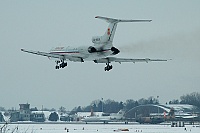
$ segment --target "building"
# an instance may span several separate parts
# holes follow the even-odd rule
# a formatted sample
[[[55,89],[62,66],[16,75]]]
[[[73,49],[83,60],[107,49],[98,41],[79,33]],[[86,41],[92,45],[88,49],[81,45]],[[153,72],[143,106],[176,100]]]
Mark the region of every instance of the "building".
[[[30,108],[30,104],[26,103],[28,104],[19,104],[20,107],[19,112],[19,121],[30,121],[30,115],[31,113]]]
[[[74,121],[74,117],[66,114],[65,115],[61,115],[60,117],[60,121],[66,121],[71,122],[69,121]]]
[[[36,122],[44,122],[45,120],[45,116],[43,112],[41,111],[32,111],[30,116],[30,120]]]
[[[19,110],[13,110],[11,113],[10,121],[12,122],[23,121],[30,121],[30,115],[31,113],[30,108],[30,104],[26,103],[28,104],[19,104],[20,107]]]
[[[131,119],[137,121],[141,123],[146,123],[144,122],[151,123],[159,123],[164,121],[177,120],[189,121],[193,120],[198,121],[200,120],[199,113],[200,115],[200,109],[195,106],[186,104],[178,104],[160,105],[154,105],[151,104],[147,105],[141,105],[133,108],[127,112],[126,111],[125,117],[129,119]]]
[[[0,122],[5,122],[4,117],[2,114],[2,112],[0,112]]]
[[[20,115],[19,111],[12,111],[11,114],[10,118],[10,122],[17,122],[19,119],[19,115]]]

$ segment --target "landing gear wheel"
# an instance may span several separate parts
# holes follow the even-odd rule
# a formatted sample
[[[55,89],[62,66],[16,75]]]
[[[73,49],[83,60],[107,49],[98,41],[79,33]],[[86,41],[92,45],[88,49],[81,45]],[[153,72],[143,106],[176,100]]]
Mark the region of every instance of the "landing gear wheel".
[[[64,68],[64,64],[62,62],[60,65],[60,68]]]
[[[112,64],[111,66],[109,66],[110,71],[113,67]]]
[[[112,69],[114,67],[111,65],[108,64],[110,63],[106,63],[107,66],[103,69],[106,71],[108,71]]]
[[[104,69],[105,71],[109,71],[109,69],[107,65]]]
[[[63,68],[67,66],[67,62],[63,62],[65,61],[63,60],[59,61],[56,61],[56,65],[55,69]]]
[[[55,69],[59,69],[59,66],[56,66]]]

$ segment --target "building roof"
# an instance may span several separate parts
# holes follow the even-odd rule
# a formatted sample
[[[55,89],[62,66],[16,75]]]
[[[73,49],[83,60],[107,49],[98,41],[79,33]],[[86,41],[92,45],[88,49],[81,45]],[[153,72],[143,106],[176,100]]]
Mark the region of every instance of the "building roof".
[[[140,114],[144,114],[148,115],[149,114],[162,115],[165,113],[163,112],[169,113],[173,108],[175,115],[187,116],[193,114],[198,114],[200,113],[200,109],[197,107],[192,105],[184,104],[169,104],[163,105],[165,104],[161,105],[163,104],[157,105],[152,104],[148,104],[146,105],[141,105],[133,108],[128,111],[127,111],[125,115],[129,117],[131,117],[137,114],[137,115]]]
[[[166,105],[160,105],[158,106],[162,106],[169,109],[173,108],[175,111],[176,112],[200,112],[200,109],[197,107],[193,105],[185,104],[168,104]]]

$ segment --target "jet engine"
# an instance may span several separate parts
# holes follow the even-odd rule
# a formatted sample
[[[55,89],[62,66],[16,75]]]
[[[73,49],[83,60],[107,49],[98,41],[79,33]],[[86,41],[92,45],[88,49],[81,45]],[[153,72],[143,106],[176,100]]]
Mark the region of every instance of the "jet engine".
[[[119,53],[120,52],[117,48],[113,47],[112,46],[111,50],[113,53],[111,54],[115,55]]]
[[[88,48],[88,52],[91,53],[97,52],[97,49],[95,47],[91,46]]]

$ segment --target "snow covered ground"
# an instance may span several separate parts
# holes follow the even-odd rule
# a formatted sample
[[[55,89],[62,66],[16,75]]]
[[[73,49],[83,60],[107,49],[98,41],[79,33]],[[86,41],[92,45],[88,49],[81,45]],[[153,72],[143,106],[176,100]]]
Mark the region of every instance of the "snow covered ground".
[[[6,132],[8,133],[12,133],[12,132],[15,128],[15,133],[67,133],[65,132],[74,133],[108,133],[121,132],[134,133],[138,132],[147,133],[182,133],[186,132],[195,133],[200,133],[200,127],[198,126],[187,125],[184,127],[172,127],[169,125],[143,125],[135,124],[137,125],[127,124],[129,125],[121,124],[9,124],[6,129]],[[127,129],[130,131],[121,131],[117,129]],[[2,126],[2,124],[0,124],[1,128]]]

